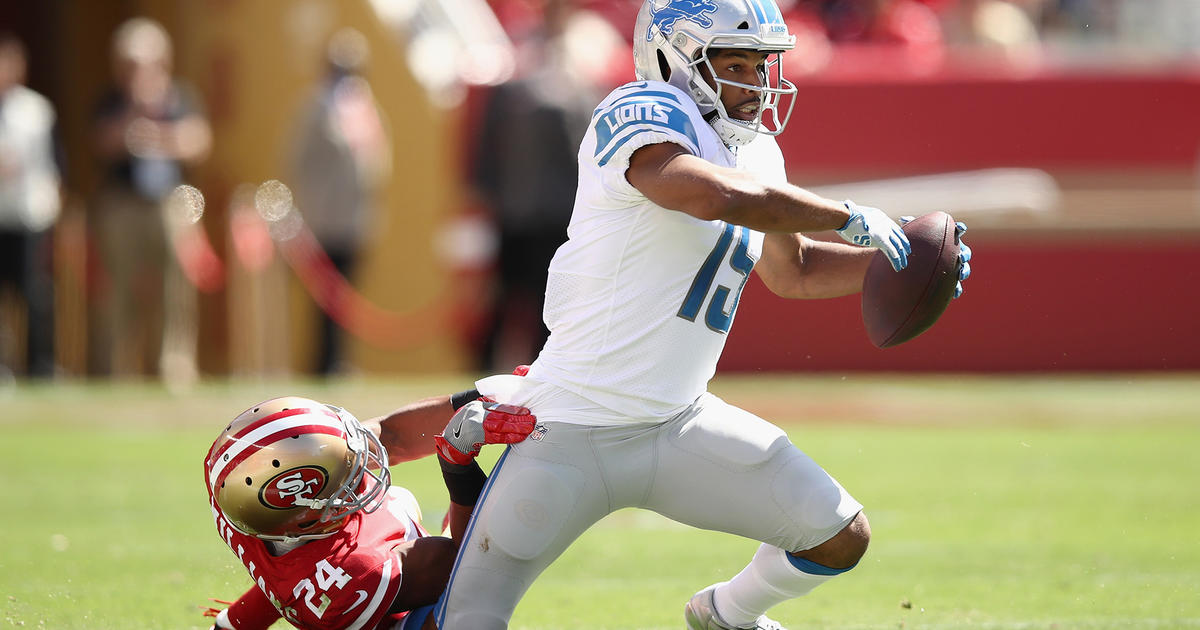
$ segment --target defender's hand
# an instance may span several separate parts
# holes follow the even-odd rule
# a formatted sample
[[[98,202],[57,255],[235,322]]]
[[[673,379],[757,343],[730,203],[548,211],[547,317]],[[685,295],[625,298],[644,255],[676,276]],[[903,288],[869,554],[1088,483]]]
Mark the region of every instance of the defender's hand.
[[[907,267],[907,259],[912,250],[909,240],[900,227],[879,209],[865,206],[859,206],[847,199],[844,204],[851,214],[845,225],[835,232],[845,240],[856,245],[882,250],[896,272]]]
[[[228,608],[201,607],[203,616],[215,619],[210,630],[234,630],[234,627],[228,618]],[[229,606],[233,604],[233,602],[210,598],[212,602]]]
[[[478,455],[483,444],[511,444],[521,442],[532,432],[536,424],[536,417],[526,408],[486,401],[473,401],[463,407],[453,416],[441,435],[435,436],[434,441],[440,457],[454,464],[465,465]]]

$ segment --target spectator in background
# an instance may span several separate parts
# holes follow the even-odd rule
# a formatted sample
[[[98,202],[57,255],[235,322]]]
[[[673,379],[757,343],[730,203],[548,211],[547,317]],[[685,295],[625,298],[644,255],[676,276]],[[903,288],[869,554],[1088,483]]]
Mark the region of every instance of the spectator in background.
[[[1147,0],[1120,1],[1116,0],[1027,0],[1035,6],[1038,25],[1044,37],[1062,42],[1111,41],[1117,38],[1120,7],[1128,7],[1134,11],[1144,13],[1151,9],[1154,3]],[[1158,32],[1156,36],[1161,37],[1164,33]],[[1192,4],[1194,0],[1184,0]]]
[[[1005,0],[961,0],[948,12],[945,20],[948,36],[952,43],[974,46],[1014,53],[1037,51],[1040,47],[1040,36],[1033,16],[1042,0],[1027,0],[1023,2],[1012,2]]]
[[[54,371],[54,285],[52,267],[52,229],[60,213],[60,180],[53,134],[56,113],[47,99],[25,86],[26,52],[23,43],[10,33],[0,33],[0,290],[12,286],[23,298],[26,315],[25,366],[7,366],[0,362],[0,371],[7,380],[14,371],[34,377],[51,377]],[[0,342],[17,331],[0,329]],[[0,360],[12,353],[0,343]]]
[[[628,66],[624,40],[606,20],[590,12],[577,10],[570,0],[545,0],[541,5],[543,17],[531,31],[513,34],[519,50],[517,76],[492,90],[488,98],[475,151],[474,184],[485,205],[490,209],[499,240],[496,287],[478,368],[492,372],[501,366],[528,363],[537,355],[549,333],[541,319],[549,260],[564,240],[574,201],[577,176],[576,154],[601,90],[628,80],[633,74],[621,77],[608,76],[612,68]]]
[[[211,147],[211,128],[192,91],[172,76],[172,42],[166,30],[153,20],[138,16],[120,25],[112,38],[115,83],[100,100],[94,113],[94,145],[103,168],[103,183],[96,201],[95,214],[100,249],[110,282],[105,311],[107,370],[117,377],[158,371],[170,385],[185,385],[196,377],[197,300],[195,288],[187,282],[171,246],[172,217],[165,203],[171,192],[184,181],[184,167],[202,162]]]
[[[366,38],[354,29],[341,29],[331,37],[326,50],[327,69],[325,79],[301,115],[291,159],[292,187],[298,209],[337,270],[349,279],[353,277],[375,213],[376,194],[391,172],[391,148],[384,120],[368,83],[362,75],[369,57]],[[347,369],[342,331],[328,313],[322,311],[315,372],[330,375]]]

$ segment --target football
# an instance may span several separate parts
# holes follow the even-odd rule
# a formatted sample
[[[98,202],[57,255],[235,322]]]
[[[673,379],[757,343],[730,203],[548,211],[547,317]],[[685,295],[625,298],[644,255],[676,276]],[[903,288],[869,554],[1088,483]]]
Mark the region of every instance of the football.
[[[910,241],[912,250],[905,269],[895,273],[883,252],[877,250],[865,275],[861,297],[862,317],[869,339],[876,347],[887,348],[912,340],[927,330],[937,321],[953,297],[958,275],[957,263],[958,253],[954,219],[946,212],[933,212],[914,219],[901,227]]]

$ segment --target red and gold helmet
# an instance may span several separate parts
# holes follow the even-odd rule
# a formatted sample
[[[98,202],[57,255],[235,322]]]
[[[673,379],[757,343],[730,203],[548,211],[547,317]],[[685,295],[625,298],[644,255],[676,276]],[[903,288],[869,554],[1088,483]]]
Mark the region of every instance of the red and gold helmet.
[[[386,451],[376,436],[345,410],[301,397],[284,397],[266,401],[241,413],[222,431],[209,450],[205,462],[206,483],[215,502],[230,524],[240,532],[268,540],[305,540],[326,537],[340,529],[345,518],[358,511],[371,512],[380,506],[391,482]]]

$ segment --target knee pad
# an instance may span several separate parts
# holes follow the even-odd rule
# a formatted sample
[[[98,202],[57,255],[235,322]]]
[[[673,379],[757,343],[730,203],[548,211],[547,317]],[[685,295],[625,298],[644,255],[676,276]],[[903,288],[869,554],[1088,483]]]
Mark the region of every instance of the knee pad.
[[[795,452],[779,455],[788,458],[772,481],[772,493],[776,502],[789,516],[799,530],[784,538],[784,549],[807,549],[823,542],[836,534],[851,521],[863,507],[840,484],[803,453]]]
[[[552,468],[526,468],[500,478],[488,497],[488,517],[482,539],[471,541],[485,550],[488,546],[495,545],[499,551],[519,560],[528,560],[538,557],[560,535],[580,496],[578,490],[582,484],[582,473],[574,469],[559,466]]]

